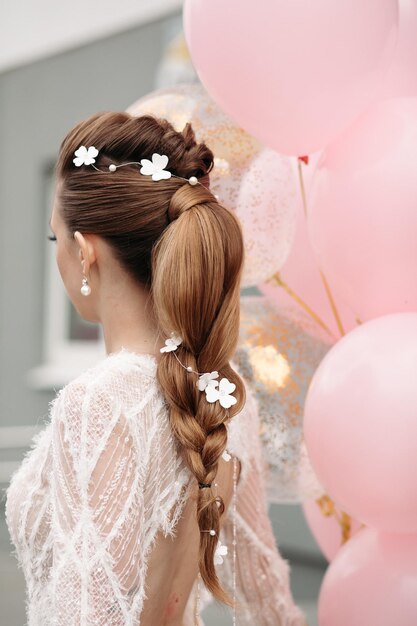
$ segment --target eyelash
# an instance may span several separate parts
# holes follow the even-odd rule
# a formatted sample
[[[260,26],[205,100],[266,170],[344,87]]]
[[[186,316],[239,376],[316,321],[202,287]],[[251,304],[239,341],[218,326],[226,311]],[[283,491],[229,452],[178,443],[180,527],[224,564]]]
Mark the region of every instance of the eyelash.
[[[56,236],[48,236],[48,239],[51,241],[56,241]]]

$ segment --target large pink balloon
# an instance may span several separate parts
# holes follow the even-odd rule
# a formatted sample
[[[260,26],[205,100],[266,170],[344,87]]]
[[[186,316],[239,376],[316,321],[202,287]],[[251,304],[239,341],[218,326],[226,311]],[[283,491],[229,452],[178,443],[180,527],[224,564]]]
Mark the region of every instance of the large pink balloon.
[[[336,343],[324,357],[314,374],[307,393],[304,410],[304,436],[311,464],[325,490],[341,509],[367,525],[393,532],[417,532],[417,312],[384,316],[365,323],[353,330]]]
[[[327,570],[321,586],[318,604],[318,618],[320,626],[417,626],[417,535],[396,535],[384,534],[368,527],[361,530],[340,549]]]
[[[380,98],[404,97],[413,97],[417,96],[417,0],[399,0],[399,27],[398,40],[394,55],[383,81]]]
[[[324,555],[329,562],[333,559],[343,544],[343,538],[341,525],[338,521],[334,514],[326,515],[322,512],[316,500],[309,499],[303,502],[301,506],[306,521],[313,536]],[[357,520],[350,518],[350,532],[348,541],[350,541],[351,537],[359,531],[362,526]],[[338,515],[341,516],[342,512],[337,510]]]
[[[397,0],[351,0],[343,2],[332,0],[273,0],[228,2],[224,0],[184,0],[184,30],[193,63],[200,79],[216,102],[245,129],[266,144],[284,154],[300,156],[314,152],[329,142],[360,114],[374,99],[394,50],[397,38],[398,8]]]
[[[311,190],[308,223],[311,243],[319,264],[339,294],[363,321],[389,313],[417,310],[417,98],[399,99],[381,101],[371,109],[340,138],[324,150],[314,173]]]

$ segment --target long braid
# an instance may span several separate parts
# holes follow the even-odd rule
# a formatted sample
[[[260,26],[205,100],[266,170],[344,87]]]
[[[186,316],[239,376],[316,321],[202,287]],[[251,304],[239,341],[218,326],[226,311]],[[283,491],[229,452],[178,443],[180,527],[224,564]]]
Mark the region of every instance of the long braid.
[[[176,351],[178,360],[168,353],[159,361],[157,373],[158,380],[169,403],[171,428],[180,445],[182,456],[199,483],[212,483],[216,477],[219,460],[227,445],[227,424],[231,417],[239,411],[244,402],[244,387],[240,378],[229,364],[236,347],[239,324],[239,291],[243,252],[240,225],[232,213],[218,203],[209,191],[202,188],[194,189],[185,183],[172,197],[169,209],[172,222],[154,247],[152,261],[153,276],[152,291],[156,311],[160,318],[161,329],[168,335],[173,329],[181,336],[182,342]],[[198,489],[197,519],[200,530],[215,529],[216,535],[200,531],[199,568],[203,581],[214,596],[232,606],[230,598],[220,586],[214,566],[214,556],[220,528],[220,517],[224,511],[224,503],[221,496],[214,496],[211,488]],[[236,385],[237,402],[232,409],[224,409],[219,402],[209,403],[196,385],[196,377],[188,373],[177,360],[199,372],[217,371]]]

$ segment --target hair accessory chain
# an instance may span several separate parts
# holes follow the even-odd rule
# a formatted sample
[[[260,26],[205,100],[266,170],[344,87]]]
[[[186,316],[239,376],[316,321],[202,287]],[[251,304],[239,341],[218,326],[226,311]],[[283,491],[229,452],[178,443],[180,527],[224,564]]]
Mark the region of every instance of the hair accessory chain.
[[[212,403],[218,401],[222,407],[228,409],[238,401],[232,394],[236,387],[235,383],[230,382],[225,376],[218,381],[219,375],[218,371],[201,373],[193,370],[191,366],[185,366],[174,352],[182,342],[182,338],[172,330],[171,336],[165,340],[165,346],[161,347],[159,352],[172,352],[182,367],[189,373],[196,373],[199,377],[196,383],[200,391],[205,391],[207,402]]]
[[[129,162],[118,164],[111,163],[107,169],[113,173],[119,168],[128,165],[134,164],[141,165],[140,173],[143,175],[151,176],[154,181],[169,179],[172,176],[186,181],[193,186],[199,184],[204,187],[208,188],[201,183],[195,175],[188,178],[176,175],[165,169],[169,160],[167,155],[161,155],[157,153],[152,153],[152,160],[146,159],[136,162]],[[98,149],[93,146],[88,147],[84,146],[80,146],[74,153],[73,163],[78,167],[82,165],[92,165],[97,171],[104,172],[104,170],[97,168],[94,164],[99,153]]]

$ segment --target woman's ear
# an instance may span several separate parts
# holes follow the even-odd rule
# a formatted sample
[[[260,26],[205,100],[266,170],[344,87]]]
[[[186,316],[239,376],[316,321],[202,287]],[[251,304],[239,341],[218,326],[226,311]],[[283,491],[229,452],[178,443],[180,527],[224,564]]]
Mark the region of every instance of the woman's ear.
[[[91,265],[95,262],[96,258],[96,254],[95,249],[93,243],[89,240],[88,236],[86,237],[78,231],[74,232],[74,237],[79,247],[78,253],[82,267],[82,270],[85,275],[88,275]]]

